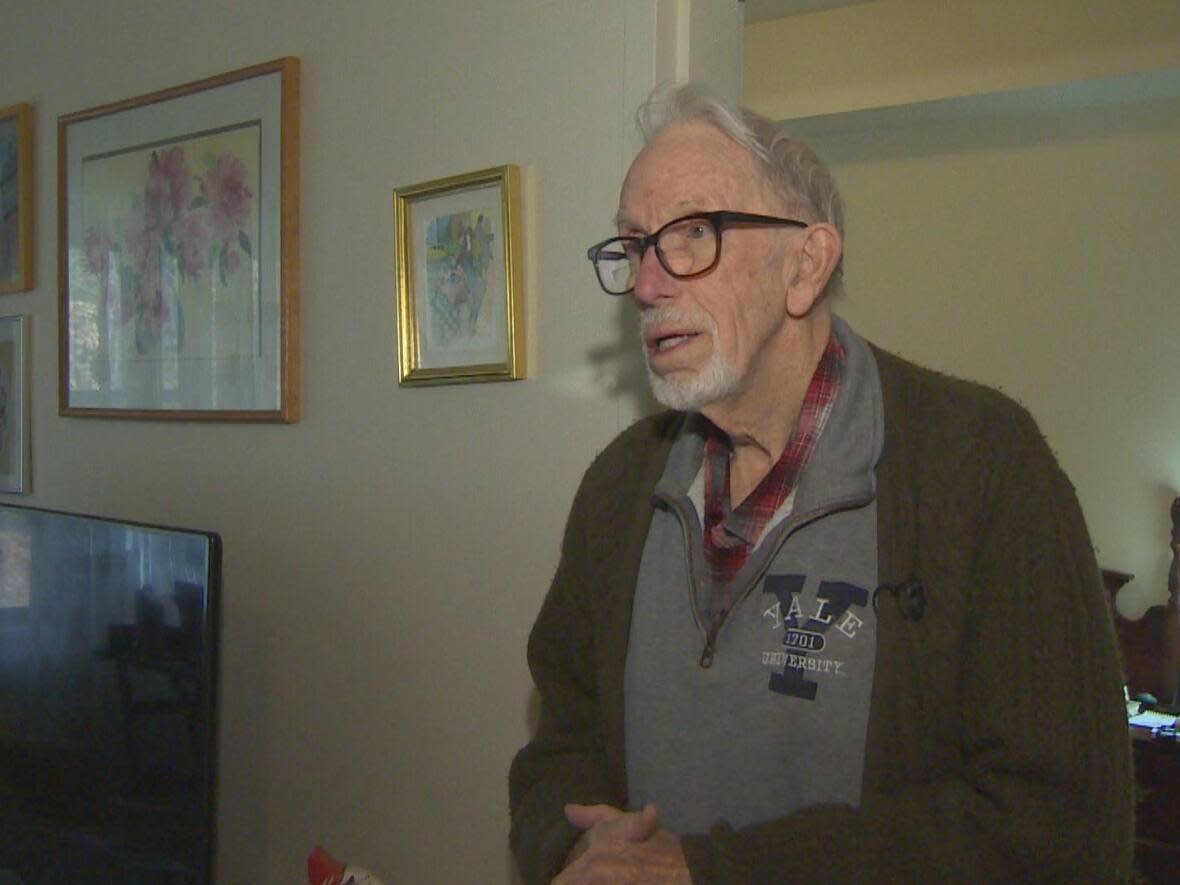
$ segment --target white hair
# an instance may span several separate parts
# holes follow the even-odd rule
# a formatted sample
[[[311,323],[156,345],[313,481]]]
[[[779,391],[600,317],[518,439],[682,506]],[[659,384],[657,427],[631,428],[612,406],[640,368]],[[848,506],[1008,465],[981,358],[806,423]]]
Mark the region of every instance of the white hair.
[[[801,220],[830,223],[844,237],[844,214],[842,201],[829,167],[807,144],[790,136],[782,125],[722,98],[699,83],[658,86],[637,111],[637,122],[645,141],[649,143],[665,128],[673,124],[697,122],[712,126],[748,150],[755,160],[767,184],[789,209],[808,215]],[[825,289],[826,294],[835,295],[843,290],[843,260],[842,256]]]

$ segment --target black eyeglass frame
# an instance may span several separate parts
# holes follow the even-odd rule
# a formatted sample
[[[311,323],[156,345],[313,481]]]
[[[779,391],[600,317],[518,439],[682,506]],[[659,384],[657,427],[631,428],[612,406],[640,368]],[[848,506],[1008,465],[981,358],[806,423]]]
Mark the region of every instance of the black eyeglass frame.
[[[628,242],[637,244],[640,263],[650,247],[654,246],[659,263],[667,273],[677,279],[690,279],[709,273],[719,264],[721,254],[722,232],[730,225],[736,223],[763,225],[808,227],[809,223],[802,220],[729,210],[718,210],[706,212],[694,212],[671,220],[652,233],[645,236],[618,236],[609,238],[587,249],[587,257],[593,265],[600,286],[608,295],[619,296],[628,294],[634,290],[634,285],[621,292],[615,292],[608,289],[599,270],[598,261],[605,251],[615,244]],[[671,269],[659,244],[659,238],[668,228],[692,219],[706,220],[713,227],[717,242],[716,254],[713,260],[707,267],[685,274],[679,273]],[[620,250],[615,257],[619,260],[629,260],[625,252]]]

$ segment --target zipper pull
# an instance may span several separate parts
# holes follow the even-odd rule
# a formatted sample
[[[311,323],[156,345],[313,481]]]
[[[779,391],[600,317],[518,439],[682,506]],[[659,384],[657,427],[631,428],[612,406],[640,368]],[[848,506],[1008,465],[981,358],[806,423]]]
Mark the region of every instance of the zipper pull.
[[[713,659],[713,642],[714,636],[710,635],[703,650],[702,654],[699,660],[699,666],[703,669],[707,669],[711,667]]]
[[[726,612],[722,611],[709,630],[706,637],[706,643],[699,660],[699,666],[703,669],[709,669],[712,665],[714,654],[714,648],[717,636],[721,626],[725,618]]]

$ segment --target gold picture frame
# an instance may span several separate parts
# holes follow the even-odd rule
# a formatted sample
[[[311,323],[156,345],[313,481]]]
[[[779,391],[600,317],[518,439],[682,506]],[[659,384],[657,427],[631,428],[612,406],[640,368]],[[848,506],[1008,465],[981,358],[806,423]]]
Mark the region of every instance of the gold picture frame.
[[[516,165],[504,165],[396,189],[394,198],[399,366],[399,384],[404,386],[518,380],[526,376],[520,217],[520,171]]]
[[[295,422],[299,416],[299,59],[286,57],[165,90],[66,115],[58,118],[59,280],[59,413],[67,416],[209,421]]]
[[[32,106],[26,102],[0,109],[0,295],[34,289],[34,198],[33,193]]]

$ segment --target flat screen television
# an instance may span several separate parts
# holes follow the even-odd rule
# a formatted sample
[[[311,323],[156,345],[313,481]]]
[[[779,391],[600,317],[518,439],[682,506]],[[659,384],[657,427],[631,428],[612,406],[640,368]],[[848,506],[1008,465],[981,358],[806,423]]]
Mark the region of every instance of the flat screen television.
[[[14,505],[0,505],[0,883],[90,885],[200,885],[213,881],[220,541],[213,532],[143,524]]]

